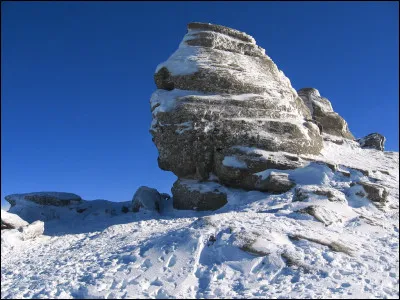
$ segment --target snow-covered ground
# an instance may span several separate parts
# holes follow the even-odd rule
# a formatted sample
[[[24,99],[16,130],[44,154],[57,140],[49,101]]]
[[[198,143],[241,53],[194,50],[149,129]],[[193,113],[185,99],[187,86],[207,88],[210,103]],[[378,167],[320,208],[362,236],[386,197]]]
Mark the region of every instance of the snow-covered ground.
[[[103,205],[110,209],[110,202],[96,202],[95,210],[78,213],[67,212],[68,208],[58,208],[58,213],[65,211],[65,216],[45,222],[45,231],[43,236],[21,242],[18,246],[1,252],[1,298],[264,298],[399,298],[399,157],[398,153],[362,149],[355,143],[346,140],[342,146],[326,140],[322,154],[312,158],[337,164],[341,172],[335,172],[324,165],[314,163],[287,173],[295,179],[304,178],[297,186],[309,192],[321,187],[334,190],[335,201],[329,201],[327,197],[315,195],[304,201],[293,201],[296,192],[294,188],[286,193],[277,195],[262,192],[227,189],[229,203],[215,212],[175,211],[170,204],[162,214],[148,211],[108,214],[101,213]],[[367,199],[356,195],[357,187],[349,184],[360,179],[385,185],[389,193],[388,201],[384,207],[377,206]],[[300,212],[306,207],[314,204],[316,217]],[[353,168],[370,171],[368,177]],[[115,202],[115,211],[119,212],[122,204]]]

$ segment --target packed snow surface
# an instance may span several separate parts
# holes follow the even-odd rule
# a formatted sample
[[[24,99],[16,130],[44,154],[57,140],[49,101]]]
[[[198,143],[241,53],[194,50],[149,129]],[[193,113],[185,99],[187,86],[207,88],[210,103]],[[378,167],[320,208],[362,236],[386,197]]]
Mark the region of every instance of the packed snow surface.
[[[303,201],[294,201],[294,189],[279,195],[225,188],[229,203],[215,212],[177,211],[169,204],[162,214],[144,210],[134,213],[120,213],[121,204],[99,201],[82,213],[71,212],[68,207],[55,207],[56,217],[46,220],[44,235],[24,241],[13,247],[6,248],[1,254],[1,298],[257,298],[399,298],[399,242],[398,153],[364,149],[349,141],[340,146],[332,142],[326,141],[321,155],[313,157],[319,161],[334,162],[348,177],[323,165],[311,162],[302,168],[287,171],[292,178],[303,181],[296,184],[308,193],[321,188],[337,191],[332,193],[338,200],[333,202],[320,195],[314,195]],[[384,208],[380,208],[367,199],[357,196],[360,186],[350,186],[350,183],[359,180],[378,182],[386,186],[389,193],[388,202]],[[300,211],[311,204],[314,208],[314,217]],[[116,206],[114,214],[104,214],[104,206],[109,208]],[[369,177],[353,168],[371,171]]]

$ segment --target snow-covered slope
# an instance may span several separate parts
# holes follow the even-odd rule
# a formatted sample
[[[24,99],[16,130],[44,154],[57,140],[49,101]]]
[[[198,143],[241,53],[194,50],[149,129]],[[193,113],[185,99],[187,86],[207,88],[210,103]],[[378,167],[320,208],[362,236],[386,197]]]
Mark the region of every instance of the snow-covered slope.
[[[329,140],[326,135],[322,155],[302,157],[338,165],[336,170],[312,161],[304,167],[285,172],[297,180],[297,186],[284,194],[275,194],[226,188],[229,203],[215,212],[178,211],[169,206],[161,213],[145,211],[111,214],[99,213],[115,205],[116,212],[121,210],[121,203],[96,202],[91,210],[81,213],[62,214],[69,208],[58,206],[57,211],[62,217],[45,221],[44,235],[32,240],[23,241],[19,246],[1,252],[1,298],[241,298],[283,297],[290,298],[398,298],[399,294],[399,194],[399,156],[397,152],[385,152],[361,148],[354,142],[345,140],[341,146]],[[359,181],[378,183],[386,187],[389,194],[384,205],[372,202],[363,194],[360,186],[352,184]]]

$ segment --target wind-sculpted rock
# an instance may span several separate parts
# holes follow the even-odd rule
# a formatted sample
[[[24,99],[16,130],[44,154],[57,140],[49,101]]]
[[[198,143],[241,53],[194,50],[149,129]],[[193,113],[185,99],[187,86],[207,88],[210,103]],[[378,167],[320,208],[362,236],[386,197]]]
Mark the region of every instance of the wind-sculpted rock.
[[[298,91],[298,94],[304,102],[310,111],[312,118],[318,125],[322,132],[337,136],[340,136],[349,139],[354,139],[354,137],[351,133],[348,128],[347,122],[338,114],[334,112],[331,104],[329,100],[320,96],[319,90],[312,88],[303,88]]]
[[[159,153],[158,161],[160,168],[174,172],[180,178],[188,178],[206,180],[214,167],[214,157],[217,149],[227,149],[233,146],[247,146],[269,151],[284,151],[292,153],[303,153],[318,154],[322,146],[322,139],[317,125],[305,119],[311,119],[309,111],[292,87],[289,80],[276,66],[263,49],[256,45],[254,39],[246,34],[223,26],[191,22],[188,26],[188,31],[178,49],[168,60],[156,68],[155,81],[158,88],[151,97],[151,106],[153,118],[151,132]]]
[[[357,140],[357,141],[360,145],[363,148],[367,148],[374,149],[382,151],[384,150],[384,144],[386,140],[386,138],[382,135],[378,133],[372,133],[362,138]]]
[[[180,178],[207,181],[211,173],[221,176],[221,180],[233,187],[255,189],[257,176],[253,176],[253,169],[265,170],[270,167],[266,161],[256,160],[250,155],[242,153],[241,158],[253,165],[247,173],[236,169],[233,178],[220,162],[225,159],[220,153],[228,153],[235,146],[253,147],[264,151],[275,152],[281,151],[294,154],[319,154],[322,147],[322,136],[308,109],[291,85],[289,80],[266,54],[264,49],[258,46],[253,38],[245,33],[219,25],[200,23],[189,23],[187,32],[177,50],[163,63],[157,67],[154,79],[158,89],[153,94],[150,101],[153,119],[150,131],[154,142],[159,152],[158,163],[161,169],[171,171]],[[294,162],[282,163],[280,168],[287,169],[293,168]]]

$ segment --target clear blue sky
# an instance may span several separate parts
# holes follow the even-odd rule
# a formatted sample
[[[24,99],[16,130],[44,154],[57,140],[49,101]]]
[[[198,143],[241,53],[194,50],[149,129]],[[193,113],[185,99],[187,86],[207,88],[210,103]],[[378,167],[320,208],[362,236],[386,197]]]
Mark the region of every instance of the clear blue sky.
[[[372,132],[379,132],[387,137],[386,150],[398,151],[399,115],[398,59],[399,47],[399,3],[392,2],[194,2],[1,2],[1,188],[2,196],[12,193],[50,190],[74,192],[86,199],[130,200],[140,184],[153,187],[168,193],[176,176],[157,167],[157,151],[151,140],[149,129],[151,121],[149,99],[156,87],[153,81],[153,74],[157,65],[168,58],[177,48],[186,31],[186,24],[192,21],[209,22],[232,27],[250,34],[290,79],[294,88],[315,87],[332,102],[334,109],[348,121],[350,129],[357,138]]]

